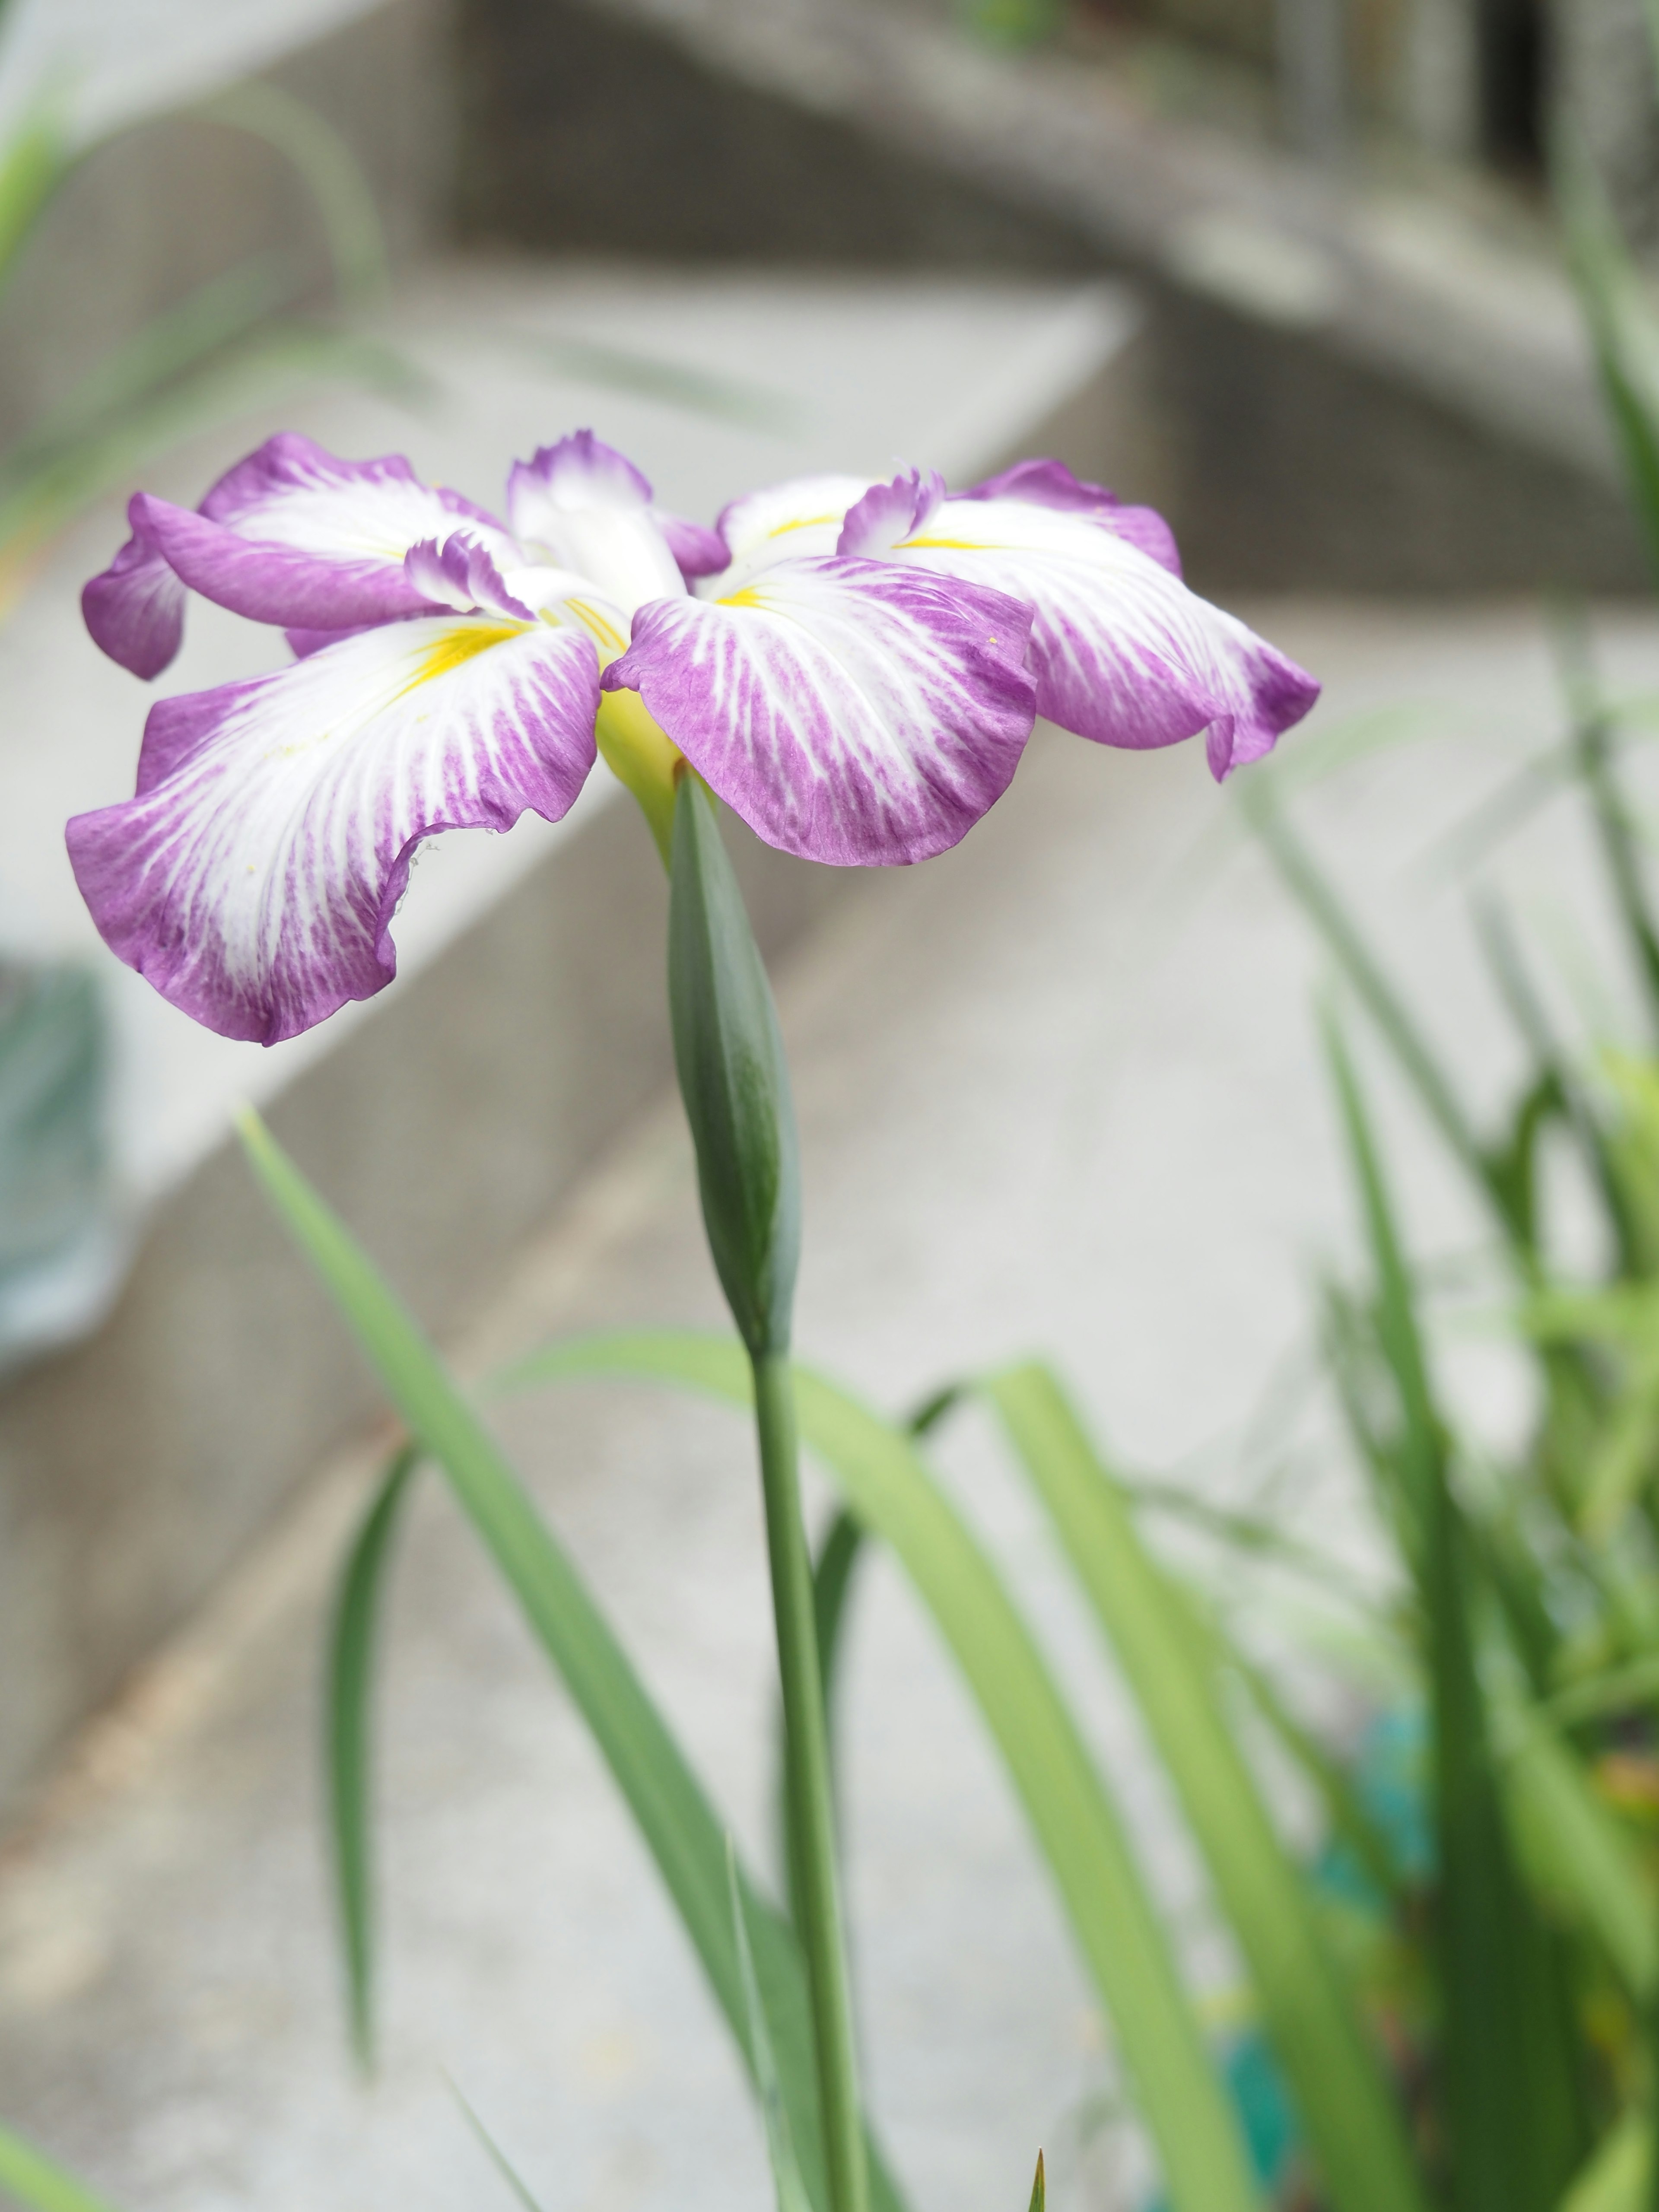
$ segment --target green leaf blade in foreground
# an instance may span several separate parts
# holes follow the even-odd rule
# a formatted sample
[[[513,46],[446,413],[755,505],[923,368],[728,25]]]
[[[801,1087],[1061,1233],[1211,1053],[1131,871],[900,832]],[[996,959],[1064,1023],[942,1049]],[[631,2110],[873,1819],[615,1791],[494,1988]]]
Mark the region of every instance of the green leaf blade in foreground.
[[[1292,2092],[1325,2185],[1338,2212],[1419,2212],[1424,2201],[1395,2099],[1326,1954],[1304,1884],[1273,1826],[1219,1705],[1212,1671],[1193,1618],[1141,1544],[1123,1493],[1105,1469],[1051,1374],[1030,1364],[995,1376],[987,1390],[1058,1532],[1067,1556],[1117,1656],[1183,1805],[1249,1967],[1267,2030]]]
[[[717,2002],[753,2075],[754,2063],[729,1901],[725,1834],[687,1761],[581,1580],[422,1333],[346,1231],[251,1112],[240,1124],[251,1165],[278,1214],[338,1305],[408,1427],[447,1474],[456,1498],[513,1592],[532,1632],[568,1686],[625,1798],[695,1947]],[[798,2157],[814,2205],[824,2204],[823,2162],[804,1968],[791,1931],[744,1879],[753,1908],[747,1923]],[[872,2148],[870,2173],[876,2212],[902,2212],[902,2201]]]
[[[111,2212],[107,2203],[16,2133],[0,2124],[0,2197],[9,2196],[27,2212]]]
[[[1032,1642],[988,1560],[902,1435],[818,1376],[797,1368],[796,1393],[803,1440],[835,1478],[848,1506],[902,1565],[961,1669],[1007,1766],[1113,2023],[1176,2212],[1231,2212],[1260,2205],[1238,2126],[1218,2077],[1159,1921],[1086,1749]],[[495,1388],[516,1389],[586,1376],[627,1376],[693,1389],[742,1407],[750,1402],[749,1363],[737,1342],[686,1332],[635,1332],[569,1339],[516,1364],[496,1379]]]
[[[349,2014],[353,2047],[361,2065],[371,2065],[374,2045],[373,1994],[374,1932],[371,1845],[372,1703],[376,1636],[382,1590],[399,1515],[421,1455],[412,1444],[394,1455],[353,1545],[341,1581],[331,1630],[325,1693],[330,1830],[348,1983]]]
[[[1436,1403],[1410,1271],[1364,1102],[1339,1030],[1328,1022],[1326,1043],[1376,1270],[1376,1330],[1397,1399],[1396,1451],[1402,1484],[1415,1505],[1419,1539],[1410,1553],[1423,1629],[1432,1734],[1437,1884],[1433,1929],[1442,2019],[1440,2106],[1458,2212],[1552,2212],[1588,2148],[1589,2132],[1561,1946],[1520,1876],[1480,1668],[1479,1559],[1451,1480],[1446,1428]]]

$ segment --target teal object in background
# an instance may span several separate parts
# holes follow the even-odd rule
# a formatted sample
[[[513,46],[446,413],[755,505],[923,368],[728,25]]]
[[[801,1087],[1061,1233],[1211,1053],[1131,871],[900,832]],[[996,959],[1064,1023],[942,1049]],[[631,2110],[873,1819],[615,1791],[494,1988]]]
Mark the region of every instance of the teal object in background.
[[[1430,1749],[1427,1715],[1421,1706],[1388,1709],[1373,1718],[1363,1733],[1349,1773],[1361,1807],[1384,1843],[1402,1887],[1425,1887],[1433,1875],[1434,1856],[1427,1791]],[[1248,2147],[1255,2176],[1272,2201],[1291,2180],[1303,2137],[1285,2078],[1266,2036],[1253,2027],[1227,2042],[1217,2053]],[[1372,1917],[1385,1912],[1389,1903],[1348,1845],[1335,1838],[1321,1849],[1310,1871],[1313,1887],[1328,1897]],[[1147,2205],[1146,2212],[1170,2212],[1162,2195]]]
[[[118,1285],[128,1243],[112,1199],[105,1133],[107,1045],[101,1004],[92,976],[76,966],[0,967],[0,1372],[83,1333],[100,1317]]]

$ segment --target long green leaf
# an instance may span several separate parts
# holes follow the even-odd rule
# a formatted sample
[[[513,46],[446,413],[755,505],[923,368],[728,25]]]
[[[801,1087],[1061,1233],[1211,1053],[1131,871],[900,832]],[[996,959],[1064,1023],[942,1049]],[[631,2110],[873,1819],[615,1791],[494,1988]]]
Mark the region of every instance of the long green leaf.
[[[828,1740],[833,1767],[836,1750],[836,1709],[847,1607],[866,1539],[857,1517],[842,1507],[835,1514],[816,1554],[813,1571],[814,1614]],[[791,1917],[795,1919],[799,1909],[797,1849],[786,1768],[787,1747],[781,1711],[779,1720],[777,1804],[782,1862],[788,1872]]]
[[[1607,1805],[1595,1795],[1580,1763],[1536,1711],[1528,1711],[1518,1696],[1507,1702],[1504,1716],[1508,1740],[1504,1778],[1517,1832],[1540,1885],[1557,1897],[1597,1937],[1628,1992],[1640,2003],[1659,1993],[1659,1932],[1653,1904],[1635,1850]]]
[[[1376,2056],[1367,2045],[1318,1934],[1310,1897],[1273,1826],[1222,1711],[1208,1650],[1181,1601],[1142,1546],[1124,1494],[1100,1462],[1073,1409],[1048,1370],[1030,1364],[994,1376],[986,1387],[1127,1677],[1182,1804],[1246,1960],[1265,2025],[1293,2094],[1328,2195],[1339,2212],[1417,2212],[1423,2201],[1401,2121]]]
[[[348,1982],[349,2016],[354,2050],[365,2068],[373,2062],[374,1923],[371,1849],[372,1705],[376,1636],[381,1594],[398,1517],[421,1455],[412,1444],[395,1454],[351,1549],[341,1581],[330,1638],[325,1698],[330,1826]]]
[[[0,613],[15,594],[24,566],[44,540],[93,499],[121,483],[142,460],[212,422],[251,407],[273,392],[313,377],[343,377],[407,393],[414,387],[408,366],[386,347],[368,337],[284,319],[258,328],[224,354],[216,354],[125,411],[100,420],[82,440],[70,441],[25,480],[0,494]]]
[[[1608,419],[1623,463],[1628,496],[1652,565],[1659,573],[1659,426],[1644,347],[1651,349],[1653,340],[1638,277],[1622,240],[1591,157],[1578,134],[1569,127],[1558,135],[1552,165],[1557,209],[1596,363]]]
[[[1433,1731],[1437,1882],[1435,1931],[1442,2013],[1443,2107],[1459,2212],[1550,2212],[1583,2152],[1586,2134],[1573,2026],[1567,2012],[1558,1948],[1534,1911],[1518,1877],[1493,1753],[1490,1720],[1476,1659],[1474,1553],[1449,1478],[1443,1425],[1435,1404],[1407,1267],[1355,1073],[1334,1023],[1326,1029],[1329,1057],[1364,1215],[1376,1281],[1376,1328],[1397,1394],[1401,1491],[1415,1503],[1419,1535],[1412,1561],[1425,1627]]]
[[[544,2212],[541,2204],[468,2099],[452,2080],[448,2084],[470,2128],[521,2212]]]
[[[337,296],[343,306],[360,312],[380,304],[390,288],[390,271],[384,230],[374,195],[349,143],[313,107],[269,82],[252,80],[221,89],[201,105],[198,112],[264,141],[288,161],[306,185],[324,227]]]
[[[0,151],[0,289],[4,285],[46,208],[78,162],[70,144],[61,90],[49,88],[38,98]]]
[[[764,2010],[755,1972],[743,1893],[738,1878],[735,1851],[728,1837],[728,1871],[732,1916],[755,2061],[757,2090],[761,2108],[773,2179],[777,2212],[807,2212],[805,2194],[792,2141]]]
[[[811,1371],[796,1369],[796,1397],[803,1439],[836,1479],[847,1504],[903,1566],[954,1656],[1006,1764],[1113,2023],[1176,2212],[1227,2212],[1257,2203],[1237,2122],[1224,2099],[1155,1909],[1078,1729],[991,1564],[903,1435]],[[499,1388],[518,1388],[587,1376],[625,1375],[692,1388],[741,1406],[750,1403],[749,1364],[737,1342],[684,1333],[637,1332],[573,1339],[527,1358],[499,1377]]]
[[[0,2195],[9,2195],[28,2212],[110,2212],[106,2203],[26,2140],[0,2123]]]
[[[361,1249],[251,1111],[240,1125],[251,1164],[276,1210],[339,1307],[409,1429],[446,1473],[455,1498],[513,1592],[534,1636],[568,1685],[650,1849],[752,2077],[754,2063],[727,1893],[725,1837],[701,1785],[584,1583],[425,1338]],[[815,2205],[824,2203],[823,2160],[804,1969],[792,1931],[756,1894],[748,1924],[798,2156]],[[901,2200],[872,2149],[871,2181],[878,2212],[899,2212]]]
[[[1492,1198],[1483,1153],[1471,1123],[1446,1074],[1345,906],[1289,828],[1269,779],[1246,780],[1242,796],[1250,822],[1285,884],[1315,924],[1454,1154],[1488,1199]]]
[[[1646,2116],[1632,2110],[1606,2136],[1561,2200],[1560,2212],[1649,2212],[1653,2164],[1652,2128]]]

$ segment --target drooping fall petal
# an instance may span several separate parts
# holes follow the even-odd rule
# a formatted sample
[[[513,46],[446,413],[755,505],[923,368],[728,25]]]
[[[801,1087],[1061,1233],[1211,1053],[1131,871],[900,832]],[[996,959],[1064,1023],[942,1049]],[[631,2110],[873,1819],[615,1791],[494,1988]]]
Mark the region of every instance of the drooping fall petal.
[[[1006,788],[1032,726],[1034,687],[1025,665],[1030,614],[1005,594],[871,561],[830,557],[785,562],[714,602],[689,599],[653,602],[636,614],[629,651],[605,672],[605,688],[637,690],[655,721],[721,797],[769,843],[808,858],[839,865],[885,865],[918,860],[954,845]]]
[[[173,1004],[219,1034],[274,1044],[384,987],[396,971],[391,925],[417,846],[445,828],[507,829],[527,809],[557,820],[571,805],[593,761],[598,661],[592,638],[580,627],[446,614],[393,623],[327,647],[276,674],[159,702],[147,721],[135,799],[72,820],[67,836],[76,879],[105,940]]]
[[[1095,742],[1131,748],[1156,748],[1206,732],[1209,763],[1218,778],[1269,751],[1279,733],[1305,715],[1319,694],[1314,679],[1235,617],[1192,593],[1170,568],[1121,534],[1112,515],[1006,495],[946,500],[883,557],[990,586],[1023,600],[1034,612],[1031,642],[1038,714]]]

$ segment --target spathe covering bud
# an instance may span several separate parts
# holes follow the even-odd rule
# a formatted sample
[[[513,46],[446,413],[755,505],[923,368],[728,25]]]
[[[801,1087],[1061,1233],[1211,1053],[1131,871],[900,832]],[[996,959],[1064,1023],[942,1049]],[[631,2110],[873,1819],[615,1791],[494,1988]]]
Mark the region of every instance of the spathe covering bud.
[[[687,770],[679,776],[673,823],[669,937],[669,995],[677,1070],[697,1157],[702,1204],[711,1254],[740,1336],[756,1358],[787,1351],[799,1245],[799,1176],[795,1121],[782,1043],[770,988],[716,821],[713,799],[699,778]]]

